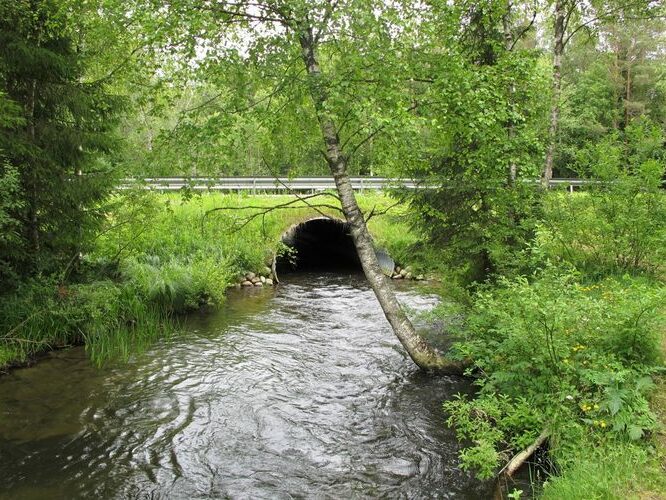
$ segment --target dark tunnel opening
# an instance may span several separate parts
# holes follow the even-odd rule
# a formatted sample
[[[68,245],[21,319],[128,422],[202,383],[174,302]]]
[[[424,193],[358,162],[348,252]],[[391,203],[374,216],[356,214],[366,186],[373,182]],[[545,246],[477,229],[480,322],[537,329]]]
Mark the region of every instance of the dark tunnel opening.
[[[341,220],[324,218],[316,218],[301,223],[293,227],[284,234],[282,238],[283,243],[295,251],[292,255],[282,255],[276,261],[276,269],[278,274],[299,271],[361,271],[361,265],[347,224]]]

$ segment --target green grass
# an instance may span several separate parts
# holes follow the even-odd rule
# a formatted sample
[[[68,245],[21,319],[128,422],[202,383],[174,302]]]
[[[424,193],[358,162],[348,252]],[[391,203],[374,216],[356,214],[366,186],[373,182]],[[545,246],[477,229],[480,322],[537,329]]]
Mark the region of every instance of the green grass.
[[[342,219],[341,214],[331,208],[323,207],[310,208],[303,202],[293,203],[288,209],[272,211],[245,224],[251,215],[259,213],[262,209],[244,208],[249,206],[266,208],[285,204],[294,200],[292,196],[262,196],[206,194],[186,199],[177,194],[153,195],[128,205],[121,199],[109,223],[119,228],[101,237],[93,256],[111,259],[119,254],[125,257],[142,254],[155,256],[163,260],[191,258],[204,252],[210,255],[224,256],[232,266],[258,271],[272,251],[277,249],[280,235],[293,224],[324,214]],[[389,213],[372,217],[369,226],[379,245],[406,256],[407,247],[419,239],[407,224],[405,206],[392,207]],[[378,193],[358,194],[359,203],[366,213],[382,211],[392,204],[392,199]],[[334,197],[323,195],[307,201],[314,206],[324,204],[340,206]]]
[[[579,499],[594,500],[616,499],[621,500],[634,498],[639,499],[660,499],[666,497],[666,478],[658,454],[653,447],[630,444],[614,445],[609,444],[602,447],[596,447],[583,441],[579,453],[572,458],[570,465],[566,466],[560,475],[551,477],[543,486],[541,497],[545,500]]]
[[[174,330],[174,317],[203,305],[219,306],[224,302],[226,290],[245,272],[263,273],[275,253],[283,250],[279,237],[292,225],[323,214],[341,218],[341,214],[334,207],[339,205],[333,196],[321,195],[306,201],[312,205],[332,205],[312,208],[300,200],[288,209],[268,211],[264,216],[252,217],[267,208],[295,201],[293,196],[251,196],[239,194],[166,195],[138,192],[127,192],[111,201],[112,209],[92,248],[83,257],[77,278],[65,283],[58,277],[43,277],[23,284],[10,294],[5,294],[0,308],[0,351],[0,368],[24,362],[37,352],[83,343],[95,362],[101,364],[110,359],[124,358],[161,336]],[[404,206],[395,206],[386,214],[371,217],[369,224],[378,246],[387,249],[402,265],[417,264],[409,249],[420,237],[408,227]],[[381,193],[369,192],[358,196],[360,205],[366,213],[383,211],[395,202]]]
[[[0,368],[23,363],[33,355],[46,350],[84,343],[93,361],[98,364],[110,359],[126,358],[132,351],[146,345],[159,336],[172,331],[173,323],[168,320],[168,313],[145,300],[131,282],[117,282],[106,280],[63,286],[51,280],[40,280],[26,283],[14,293],[3,296],[0,329],[4,332],[0,350]]]

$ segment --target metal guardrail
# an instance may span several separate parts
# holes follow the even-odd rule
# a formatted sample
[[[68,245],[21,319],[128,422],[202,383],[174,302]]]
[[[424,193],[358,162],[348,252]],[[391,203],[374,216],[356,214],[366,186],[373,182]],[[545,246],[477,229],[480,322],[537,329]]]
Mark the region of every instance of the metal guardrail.
[[[150,190],[163,192],[176,191],[186,188],[199,191],[240,191],[261,192],[278,192],[293,191],[300,192],[321,191],[335,188],[334,178],[328,177],[301,177],[297,178],[251,177],[161,177],[159,178],[131,179],[124,179],[119,189],[127,189],[138,185]],[[395,187],[402,187],[410,189],[426,188],[427,184],[412,180],[394,179],[379,177],[351,177],[352,188],[356,190],[380,190]],[[567,186],[571,190],[590,182],[582,179],[551,179],[550,187]]]

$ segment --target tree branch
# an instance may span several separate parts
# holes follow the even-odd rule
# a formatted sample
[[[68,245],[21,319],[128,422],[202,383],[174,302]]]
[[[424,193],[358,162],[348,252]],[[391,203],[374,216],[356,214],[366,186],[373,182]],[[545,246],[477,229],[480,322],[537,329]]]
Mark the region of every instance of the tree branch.
[[[377,216],[383,215],[387,213],[393,208],[400,204],[401,202],[402,201],[397,201],[386,208],[378,211],[374,210],[376,209],[376,205],[375,205],[365,219],[366,224],[372,217]]]
[[[355,145],[351,152],[347,156],[352,157],[359,148],[370,140],[382,131],[389,125],[386,123],[377,128]],[[360,132],[363,127],[360,127],[353,133],[342,143],[341,148],[344,150],[347,145],[351,140],[355,136]],[[404,111],[409,112],[420,106],[421,105],[417,102]]]
[[[339,0],[329,1],[328,6],[321,22],[321,26],[323,27],[327,25],[330,18],[337,7]],[[316,46],[319,42],[324,31],[323,28],[320,28],[314,38],[314,43]]]
[[[149,43],[144,43],[135,48],[129,53],[125,59],[104,76],[98,79],[91,82],[85,82],[84,81],[85,85],[94,86],[101,84],[109,80],[129,62],[135,54],[149,45]]]
[[[625,4],[621,5],[617,7],[606,11],[577,26],[563,41],[563,46],[567,46],[567,44],[576,33],[585,27],[595,22],[596,21],[603,20],[620,11],[627,8],[638,6],[647,4],[644,0],[639,0],[633,3]],[[661,16],[647,16],[644,18],[635,18],[638,19],[646,19],[657,18]]]
[[[512,458],[499,473],[500,477],[502,475],[507,478],[510,478],[522,465],[546,440],[549,436],[549,434],[545,429],[533,443]]]
[[[324,203],[313,205],[306,203],[306,207],[294,205],[299,202],[305,203],[306,200],[322,196],[335,196],[330,193],[316,193],[311,195],[300,197],[290,201],[269,207],[257,205],[248,205],[240,207],[217,207],[206,211],[202,217],[201,222],[201,231],[204,232],[204,227],[205,219],[212,213],[219,211],[259,210],[257,212],[250,215],[242,221],[240,225],[236,227],[235,231],[239,231],[246,226],[256,218],[265,216],[267,214],[276,210],[312,208],[327,208],[342,213],[342,209],[336,206]]]
[[[537,11],[535,7],[535,9],[532,18],[529,23],[514,39],[509,49],[509,51],[513,51],[514,48],[517,42],[522,39],[522,38],[531,28],[533,26],[537,16]]]
[[[286,19],[282,17],[273,17],[266,15],[256,14],[252,14],[244,10],[229,10],[235,7],[240,8],[253,7],[263,8],[269,10],[265,4],[246,2],[238,3],[226,2],[224,3],[216,4],[209,7],[207,9],[213,12],[225,15],[230,16],[232,21],[236,18],[249,21],[272,22],[287,26],[289,25]]]
[[[328,215],[311,205],[307,200],[302,197],[291,188],[278,177],[275,172],[265,159],[263,156],[262,160],[271,174],[272,174],[276,181],[285,188],[286,188],[289,193],[293,195],[311,208],[312,208],[316,211],[321,215],[325,217],[330,218]],[[340,197],[332,193],[328,193],[337,199],[341,203]]]

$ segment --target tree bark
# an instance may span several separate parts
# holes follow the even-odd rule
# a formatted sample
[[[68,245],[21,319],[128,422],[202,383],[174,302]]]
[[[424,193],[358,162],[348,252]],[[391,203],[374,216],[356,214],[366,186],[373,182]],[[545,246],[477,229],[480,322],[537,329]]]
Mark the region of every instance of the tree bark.
[[[357,203],[347,171],[347,159],[342,149],[334,120],[326,110],[327,96],[326,87],[317,58],[316,41],[311,28],[305,27],[300,29],[299,38],[302,51],[302,58],[308,74],[310,93],[316,112],[325,146],[325,156],[336,185],[341,202],[341,207],[350,228],[352,237],[364,272],[394,332],[413,361],[422,369],[448,374],[461,374],[465,367],[464,363],[450,361],[444,358],[421,337],[417,334],[412,324],[399,303],[386,277],[381,270],[375,253],[372,239],[368,231],[363,214]]]
[[[561,89],[561,67],[564,44],[565,19],[566,15],[565,8],[565,0],[556,0],[555,9],[554,32],[553,67],[552,98],[548,139],[548,143],[545,163],[542,175],[542,186],[547,189],[551,180],[553,175],[553,161],[559,122]]]
[[[534,453],[538,448],[542,446],[549,437],[549,434],[545,429],[533,443],[523,450],[515,455],[505,466],[498,475],[493,499],[498,500],[502,500],[504,497],[503,492],[508,481],[514,474]]]
[[[630,53],[630,49],[627,49],[623,51],[624,60],[621,75],[623,82],[622,105],[622,109],[623,119],[621,123],[620,129],[623,133],[629,124],[631,119],[630,108],[630,102],[632,98],[632,90]]]
[[[509,0],[506,7],[506,11],[502,19],[503,30],[505,49],[507,52],[511,52],[513,47],[513,37],[511,19],[512,2]],[[513,186],[515,183],[517,175],[517,166],[515,162],[510,159],[508,169],[508,182],[509,186]],[[506,124],[508,140],[512,149],[515,136],[515,126],[512,118],[510,117]],[[511,111],[513,111],[514,104],[515,84],[511,82],[508,88],[508,98]]]
[[[37,215],[37,186],[36,175],[33,167],[28,174],[29,179],[27,192],[28,198],[28,218],[27,222],[28,230],[28,239],[34,260],[39,252],[40,245],[39,238],[39,225]],[[27,123],[28,133],[34,146],[36,138],[35,115],[37,80],[31,82],[27,106],[27,112],[28,118]]]
[[[28,170],[27,175],[27,181],[28,189],[26,190],[28,211],[27,218],[27,225],[28,239],[32,256],[33,264],[36,264],[40,247],[40,239],[38,213],[38,188],[36,166],[32,165]],[[27,131],[33,147],[36,146],[36,116],[37,94],[37,78],[31,80],[26,106],[27,122]],[[29,5],[31,14],[35,15],[35,25],[32,35],[34,38],[36,47],[40,48],[40,35],[41,29],[38,18],[38,5],[32,0]]]

